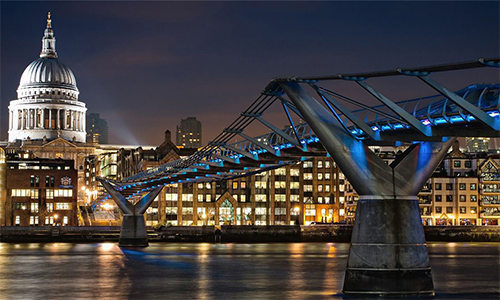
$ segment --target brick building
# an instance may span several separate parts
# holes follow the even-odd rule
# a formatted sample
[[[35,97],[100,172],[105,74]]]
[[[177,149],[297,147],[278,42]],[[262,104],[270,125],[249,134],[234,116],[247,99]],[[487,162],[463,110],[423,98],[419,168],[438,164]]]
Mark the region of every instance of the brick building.
[[[41,226],[45,225],[62,226],[77,226],[77,186],[78,176],[72,160],[52,159],[35,158],[26,153],[6,155],[6,175],[5,186],[6,196],[4,202],[3,218],[5,226]]]

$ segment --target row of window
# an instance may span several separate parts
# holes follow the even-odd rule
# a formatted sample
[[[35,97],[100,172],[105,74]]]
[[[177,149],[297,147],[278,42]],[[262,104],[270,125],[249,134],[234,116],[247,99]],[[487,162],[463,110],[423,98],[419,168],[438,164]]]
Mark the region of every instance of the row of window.
[[[33,187],[39,187],[40,185],[40,175],[31,175],[30,178],[30,186]],[[46,176],[45,177],[45,186],[48,187],[54,187],[55,185],[55,180],[54,176],[50,176],[48,175]]]
[[[329,192],[331,191],[329,183],[324,185],[324,190],[323,191],[323,186],[322,184],[318,184],[320,185],[317,185],[317,192]],[[304,185],[304,192],[313,192],[313,185]],[[339,186],[339,190],[342,191],[343,191],[343,185]],[[342,186],[342,190],[341,188]]]
[[[447,183],[445,184],[446,190],[453,190],[453,183]],[[477,190],[477,184],[475,183],[470,183],[470,190],[472,191]],[[466,183],[459,183],[459,190],[466,190],[466,186],[467,187]],[[435,190],[442,190],[442,183],[435,183]]]
[[[481,187],[484,193],[485,192],[499,192],[500,190],[500,184],[482,184]],[[459,190],[467,190],[467,184],[465,183],[459,183]],[[477,190],[477,184],[475,183],[470,183],[470,190],[473,191]],[[453,190],[453,183],[446,183],[446,190]],[[435,189],[438,190],[442,190],[442,184],[440,183],[435,183]]]
[[[213,199],[211,194],[197,194],[198,202],[211,202]],[[178,193],[165,193],[165,201],[179,201]],[[255,194],[255,201],[260,202],[267,202],[267,194]],[[236,201],[241,202],[247,202],[247,195],[242,195],[234,194],[233,197]],[[275,202],[286,202],[286,194],[275,194]],[[182,201],[187,202],[193,202],[193,194],[182,194]],[[290,197],[290,202],[299,202],[299,195],[293,195],[293,193]],[[330,197],[324,197],[325,203],[330,203],[326,201],[330,201]],[[215,199],[219,199],[221,195],[215,195]],[[323,197],[318,197],[318,201],[322,201]]]
[[[39,203],[28,203],[30,204],[23,202],[15,202],[13,206],[15,210],[27,210],[29,206],[31,212],[36,213],[40,212],[39,211]],[[48,212],[52,212],[54,209],[54,203],[55,205],[55,209],[58,210],[71,210],[72,208],[72,203],[62,202],[57,202],[53,203],[46,203],[46,208]]]
[[[460,214],[466,214],[467,212],[467,207],[459,207]],[[438,213],[442,213],[443,211],[443,207],[441,207],[437,206],[436,208],[435,206],[435,212]],[[470,213],[472,214],[476,214],[477,212],[477,207],[470,207]],[[446,213],[453,213],[453,207],[446,207]]]
[[[326,168],[330,168],[330,164],[331,165],[329,160],[324,161],[322,160],[318,160],[317,163],[317,168],[323,168],[323,165]],[[303,168],[312,168],[313,166],[313,161],[304,161],[303,166]]]
[[[29,222],[30,226],[34,226],[39,225],[39,216],[30,216],[30,220]],[[45,219],[45,225],[50,225],[54,224],[55,219],[56,220],[54,216],[46,216]],[[15,215],[15,225],[18,226],[20,225],[21,221],[21,216],[17,215],[16,217]],[[62,224],[64,225],[68,225],[68,220],[69,220],[68,216],[63,216],[62,220]]]
[[[14,197],[29,197],[33,199],[37,199],[39,198],[40,190],[38,189],[12,189],[11,192],[11,196]],[[45,191],[46,199],[52,199],[55,197],[73,197],[73,190],[71,189],[46,189]]]
[[[455,168],[461,168],[462,163],[463,162],[459,160],[455,160],[453,163]],[[465,161],[464,164],[464,168],[471,168],[472,164],[472,162],[470,161]]]

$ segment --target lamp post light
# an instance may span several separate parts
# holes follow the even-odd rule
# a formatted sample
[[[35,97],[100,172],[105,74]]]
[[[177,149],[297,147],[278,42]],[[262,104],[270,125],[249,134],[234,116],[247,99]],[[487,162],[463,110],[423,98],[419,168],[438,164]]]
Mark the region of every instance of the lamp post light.
[[[109,226],[113,225],[112,224],[112,222],[111,218],[112,214],[111,212],[114,208],[114,206],[112,204],[106,203],[101,206],[101,207],[107,212],[109,220]]]
[[[294,206],[294,212],[296,217],[295,221],[295,225],[300,225],[300,209],[297,205],[295,208]]]
[[[206,226],[207,224],[207,216],[205,212],[202,214],[203,224],[204,225]]]

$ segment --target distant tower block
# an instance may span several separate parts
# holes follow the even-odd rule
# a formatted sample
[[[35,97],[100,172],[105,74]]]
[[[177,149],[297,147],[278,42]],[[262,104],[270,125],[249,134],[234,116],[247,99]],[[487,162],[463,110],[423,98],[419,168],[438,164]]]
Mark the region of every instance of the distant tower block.
[[[100,118],[99,113],[92,113],[86,116],[86,122],[87,142],[89,143],[108,144],[108,126],[106,120]]]
[[[197,148],[201,147],[202,143],[202,126],[201,122],[194,117],[190,117],[181,120],[180,125],[177,126],[177,133],[176,142],[177,146],[181,146],[187,148]]]

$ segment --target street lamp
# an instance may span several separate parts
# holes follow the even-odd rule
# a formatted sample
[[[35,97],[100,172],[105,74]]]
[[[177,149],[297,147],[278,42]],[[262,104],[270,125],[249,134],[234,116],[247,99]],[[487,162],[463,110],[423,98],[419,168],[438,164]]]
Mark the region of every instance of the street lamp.
[[[297,205],[297,207],[294,207],[294,212],[296,217],[295,224],[296,225],[300,225],[299,215],[300,211],[300,209]]]

